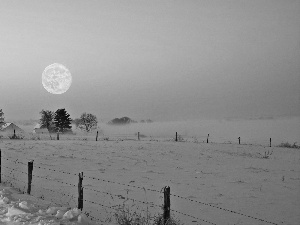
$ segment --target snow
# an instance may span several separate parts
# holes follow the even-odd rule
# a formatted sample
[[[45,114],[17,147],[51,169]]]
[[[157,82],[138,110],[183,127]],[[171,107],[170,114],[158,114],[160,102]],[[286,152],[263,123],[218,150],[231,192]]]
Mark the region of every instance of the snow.
[[[10,126],[12,123],[6,123],[2,125],[2,129],[4,129]]]
[[[90,136],[70,135],[61,135],[60,140],[49,140],[48,136],[41,140],[19,140],[15,141],[6,139],[0,140],[0,148],[2,152],[2,175],[10,175],[11,170],[3,167],[9,167],[21,172],[12,171],[15,178],[21,181],[27,181],[27,165],[28,161],[34,160],[32,195],[45,198],[50,203],[41,207],[33,202],[28,195],[18,197],[19,201],[13,200],[10,194],[4,192],[0,200],[2,220],[7,224],[15,223],[15,220],[9,220],[6,214],[11,206],[3,207],[15,201],[14,207],[9,212],[13,213],[17,209],[28,214],[13,215],[27,221],[31,220],[25,218],[33,215],[32,224],[62,222],[78,224],[86,223],[88,217],[76,210],[77,202],[77,195],[78,173],[83,171],[84,199],[84,205],[83,210],[98,219],[105,220],[111,211],[104,206],[113,207],[124,202],[129,206],[127,199],[136,199],[143,202],[152,202],[160,207],[163,203],[162,187],[171,186],[171,209],[203,219],[219,225],[237,224],[242,225],[256,224],[263,225],[268,223],[237,214],[211,207],[214,206],[230,210],[278,224],[293,225],[298,225],[300,220],[300,153],[299,149],[278,148],[274,145],[285,140],[290,142],[297,141],[295,137],[298,130],[289,125],[290,139],[276,138],[272,147],[268,147],[268,137],[275,137],[266,132],[265,137],[266,143],[259,145],[244,144],[244,137],[241,145],[237,144],[203,143],[203,140],[186,142],[175,142],[165,138],[142,139],[141,141],[95,141],[95,133]],[[138,130],[135,125],[128,128],[110,128],[122,133],[132,133]],[[193,223],[191,218],[177,213],[176,215],[185,225],[206,223]],[[140,132],[149,136],[146,129],[151,130],[156,123],[152,123]],[[26,185],[21,182],[15,182],[16,186],[26,192]],[[258,130],[262,133],[267,130],[249,129],[245,125],[245,131],[257,134],[252,130]],[[281,122],[273,128],[268,130],[280,132]],[[135,202],[141,209],[148,210],[147,205]],[[170,133],[179,129],[179,124],[176,129],[170,126]],[[233,137],[242,136],[239,129]],[[161,208],[157,207],[152,211],[161,213]],[[16,163],[4,160],[6,158],[14,159]],[[145,190],[134,188],[133,186],[144,187]],[[203,132],[215,135],[203,128]],[[149,189],[158,190],[158,193],[149,191]],[[126,184],[130,186],[115,184],[116,182]],[[196,202],[202,202],[208,205],[199,204]],[[267,152],[269,157],[263,158]],[[285,128],[283,133],[287,135]],[[183,199],[176,197],[181,195]]]
[[[40,128],[41,126],[38,122],[34,127],[33,129]]]
[[[45,209],[42,209],[35,205],[33,200],[31,200],[33,203],[19,199],[17,200],[13,199],[13,193],[17,192],[11,188],[0,185],[2,189],[0,192],[0,224],[15,225],[28,225],[26,224],[35,225],[57,225],[61,224],[72,225],[92,225],[92,222],[79,210],[75,208],[71,209],[64,207],[57,207],[53,206]],[[26,198],[26,195],[22,196]]]

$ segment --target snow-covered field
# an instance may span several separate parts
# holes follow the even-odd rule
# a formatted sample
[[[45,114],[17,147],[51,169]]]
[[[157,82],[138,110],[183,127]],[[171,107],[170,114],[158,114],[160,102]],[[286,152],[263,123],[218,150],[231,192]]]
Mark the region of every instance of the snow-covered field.
[[[123,135],[128,135],[132,138],[137,139],[137,132],[147,136],[147,139],[171,139],[175,137],[175,131],[184,138],[188,138],[192,140],[195,138],[200,142],[206,141],[207,136],[209,133],[209,141],[219,143],[238,143],[238,137],[241,137],[241,143],[256,144],[267,146],[269,145],[269,139],[272,138],[272,145],[277,145],[283,142],[290,142],[292,145],[295,141],[300,145],[300,117],[294,117],[292,118],[262,119],[250,120],[227,120],[223,119],[219,120],[207,119],[192,121],[176,121],[164,122],[142,123],[135,123],[124,126],[112,126],[105,123],[99,123],[99,137],[103,135],[112,139],[116,139],[116,136]],[[88,134],[75,129],[76,136],[67,137],[70,139],[83,139],[84,135],[87,140],[95,140],[96,131]],[[29,139],[35,135],[30,134],[36,124],[28,125],[23,125],[17,122],[15,123],[26,132]],[[49,136],[44,138],[50,139]],[[56,135],[52,135],[53,139]]]
[[[0,146],[2,153],[2,179],[12,179],[3,175],[14,177],[12,183],[22,191],[26,192],[27,184],[27,162],[34,159],[32,195],[54,202],[59,206],[69,206],[73,208],[77,206],[77,193],[78,173],[83,171],[84,201],[84,211],[91,216],[103,221],[113,218],[114,209],[120,205],[124,205],[133,210],[148,211],[152,213],[161,213],[160,207],[163,203],[163,195],[162,190],[166,185],[171,187],[171,213],[186,224],[216,224],[220,225],[233,224],[274,224],[297,225],[300,221],[300,149],[293,149],[252,145],[182,142],[160,140],[156,141],[152,140],[136,141],[132,140],[116,141],[70,140],[63,138],[59,141],[53,140],[0,140]],[[146,201],[153,204],[145,204]],[[109,224],[108,221],[101,224]],[[182,215],[187,214],[194,217]]]
[[[2,185],[0,185],[0,224],[14,225],[29,224],[36,225],[54,225],[65,224],[72,225],[70,224],[87,225],[92,223],[82,212],[75,208],[72,209],[67,207],[56,207],[50,202],[43,201],[38,199],[31,196],[18,193],[15,189]],[[50,208],[49,205],[53,205]]]

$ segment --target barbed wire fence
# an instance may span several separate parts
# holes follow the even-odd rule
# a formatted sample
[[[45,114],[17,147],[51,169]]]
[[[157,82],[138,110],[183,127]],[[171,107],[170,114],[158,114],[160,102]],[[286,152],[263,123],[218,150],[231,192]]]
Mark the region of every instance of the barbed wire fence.
[[[169,135],[163,135],[159,136],[155,135],[145,135],[138,132],[132,133],[132,132],[120,134],[113,133],[109,134],[104,134],[104,132],[101,132],[100,137],[98,130],[95,134],[87,133],[84,135],[77,136],[76,133],[69,133],[65,135],[58,133],[36,134],[30,133],[27,137],[28,139],[35,140],[80,140],[89,141],[93,140],[98,141],[102,140],[109,141],[109,140],[114,141],[134,140],[143,141],[172,141],[179,142],[210,143],[233,144],[254,145],[267,146],[272,147],[272,138],[256,138],[250,137],[243,139],[243,137],[238,137],[232,138],[216,136],[210,135],[209,133],[206,135],[187,135],[186,132],[184,134],[180,134],[176,131],[173,137]],[[13,135],[7,135],[11,139],[24,139],[25,135],[16,135],[15,130]]]
[[[189,135],[178,132],[176,132],[172,135],[164,135],[160,136],[154,135],[145,135],[139,132],[127,134],[110,134],[99,136],[96,140],[113,141],[123,141],[127,140],[146,141],[167,141],[182,142],[205,143],[231,144],[254,145],[267,146],[272,147],[272,138],[262,138],[258,139],[250,137],[241,137],[239,136],[232,138],[216,136],[212,134],[202,135]],[[95,140],[95,137],[93,136],[89,136],[89,140]],[[88,138],[82,138],[87,139]]]
[[[123,183],[98,177],[88,176],[81,172],[77,174],[47,167],[32,160],[26,162],[3,154],[0,148],[0,183],[4,182],[18,189],[20,192],[30,194],[38,198],[52,202],[60,206],[68,206],[79,209],[83,212],[92,220],[101,224],[105,224],[110,221],[116,216],[118,212],[130,212],[134,214],[136,210],[143,212],[145,217],[149,217],[150,220],[160,216],[164,224],[169,219],[174,216],[176,217],[181,216],[191,223],[196,224],[207,224],[216,225],[220,223],[214,221],[214,216],[207,216],[200,208],[205,207],[226,213],[266,224],[279,225],[270,221],[220,206],[181,196],[171,192],[170,187],[166,186],[159,190],[152,188],[143,187],[129,183]],[[175,200],[175,198],[185,202],[184,204],[193,204],[193,210],[188,212],[183,212],[172,206],[171,201]]]

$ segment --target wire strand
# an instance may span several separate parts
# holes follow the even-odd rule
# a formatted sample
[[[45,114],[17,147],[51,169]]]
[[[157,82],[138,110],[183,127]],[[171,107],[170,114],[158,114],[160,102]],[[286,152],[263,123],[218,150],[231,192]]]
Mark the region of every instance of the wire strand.
[[[213,204],[206,203],[191,199],[183,197],[178,195],[172,194],[170,194],[170,195],[193,202],[194,202],[207,206],[215,208],[228,212],[236,214],[247,217],[253,219],[261,221],[267,223],[275,225],[279,225],[278,224],[262,219],[252,216],[247,215],[242,213],[231,210],[217,206],[211,205]]]

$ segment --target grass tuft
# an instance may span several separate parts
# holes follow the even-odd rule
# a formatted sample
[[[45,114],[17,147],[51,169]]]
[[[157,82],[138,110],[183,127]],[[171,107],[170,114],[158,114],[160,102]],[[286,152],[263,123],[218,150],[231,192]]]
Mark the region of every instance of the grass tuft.
[[[286,143],[282,143],[276,147],[290,148],[293,148],[300,149],[300,146],[296,144],[298,142],[293,143],[295,144],[291,144],[288,142],[284,142]]]
[[[184,225],[179,220],[173,216],[167,221],[164,224],[164,221],[163,216],[159,214],[155,215],[152,215],[149,211],[147,206],[147,210],[143,210],[138,207],[134,205],[131,206],[123,204],[123,205],[119,207],[119,208],[114,215],[114,217],[118,225]],[[134,211],[133,208],[137,208]]]

